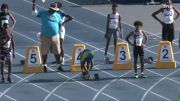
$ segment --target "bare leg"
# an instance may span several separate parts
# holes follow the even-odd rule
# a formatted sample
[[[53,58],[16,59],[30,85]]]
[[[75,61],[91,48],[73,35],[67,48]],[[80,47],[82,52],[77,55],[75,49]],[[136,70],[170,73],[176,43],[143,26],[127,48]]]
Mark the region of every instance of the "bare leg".
[[[11,76],[11,69],[12,65],[11,60],[8,60],[8,76],[7,81],[10,83],[12,83]]]
[[[42,57],[44,68],[44,72],[47,72],[46,61],[47,63],[47,55],[42,55]]]
[[[64,40],[60,38],[60,44],[61,52],[61,56],[64,57],[64,46],[63,42]]]
[[[63,68],[62,67],[62,62],[61,55],[60,54],[56,54],[54,55],[57,62],[58,65],[59,63],[59,67],[57,69],[60,71],[64,72]]]
[[[11,60],[8,60],[8,78],[11,78],[11,74],[12,70],[11,72],[12,65]]]

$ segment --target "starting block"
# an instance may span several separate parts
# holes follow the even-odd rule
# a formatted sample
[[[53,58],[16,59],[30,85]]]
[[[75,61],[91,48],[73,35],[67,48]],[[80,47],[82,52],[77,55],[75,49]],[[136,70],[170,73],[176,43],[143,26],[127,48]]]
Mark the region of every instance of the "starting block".
[[[81,67],[80,60],[77,59],[81,52],[85,49],[85,45],[81,44],[76,44],[73,46],[72,55],[72,60],[71,71],[74,72],[80,72],[81,71]]]
[[[26,55],[25,62],[23,70],[24,73],[40,73],[44,72],[44,67],[42,65],[40,51],[39,46],[31,46],[33,47],[28,47],[26,50]]]
[[[133,64],[131,64],[130,60],[131,60],[129,48],[128,43],[117,43],[116,46],[116,50],[114,58],[114,63],[112,68],[114,69],[112,70],[128,70],[133,68]]]
[[[173,52],[171,43],[168,41],[161,41],[158,47],[158,54],[157,59],[156,68],[160,69],[169,68],[176,68],[176,61],[175,63]]]

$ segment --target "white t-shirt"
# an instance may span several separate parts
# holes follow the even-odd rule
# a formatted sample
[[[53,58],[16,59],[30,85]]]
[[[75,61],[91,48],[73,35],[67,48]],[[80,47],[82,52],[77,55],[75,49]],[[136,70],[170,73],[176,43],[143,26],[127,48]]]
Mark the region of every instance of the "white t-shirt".
[[[139,32],[134,31],[133,34],[134,32],[134,42],[135,46],[142,46],[143,44],[143,36],[144,38],[143,33],[141,29]]]
[[[110,14],[109,21],[109,28],[112,29],[117,29],[119,24],[119,18],[120,14],[116,12],[115,14],[111,13],[113,14]]]
[[[164,7],[164,11],[162,12],[163,16],[163,20],[165,24],[170,24],[174,22],[174,9],[170,6],[171,7],[165,6]],[[169,11],[168,9],[169,7]],[[167,7],[168,7],[168,8],[167,9]]]

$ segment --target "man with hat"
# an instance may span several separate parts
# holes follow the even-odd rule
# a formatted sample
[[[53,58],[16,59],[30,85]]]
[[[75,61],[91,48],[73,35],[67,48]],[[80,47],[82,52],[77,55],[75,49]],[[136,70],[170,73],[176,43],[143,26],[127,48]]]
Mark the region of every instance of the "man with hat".
[[[35,7],[35,0],[33,0],[33,10],[37,16],[38,17],[41,19],[41,24],[42,22],[41,29],[41,36],[40,34],[41,46],[42,58],[44,67],[44,71],[47,72],[47,68],[46,61],[47,63],[47,58],[49,51],[54,54],[56,60],[59,66],[58,65],[58,70],[61,71],[63,71],[62,66],[62,62],[60,56],[60,51],[61,53],[60,47],[59,30],[59,26],[60,26],[62,22],[60,14],[59,14],[56,12],[60,10],[59,9],[56,3],[51,3],[48,11],[41,11],[38,13]]]

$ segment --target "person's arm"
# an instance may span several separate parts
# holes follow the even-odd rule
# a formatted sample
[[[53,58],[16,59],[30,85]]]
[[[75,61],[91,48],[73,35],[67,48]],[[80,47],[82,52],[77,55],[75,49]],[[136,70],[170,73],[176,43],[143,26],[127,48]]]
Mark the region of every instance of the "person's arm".
[[[143,34],[145,38],[144,45],[146,45],[148,38],[148,37],[146,33],[146,32],[143,31]]]
[[[152,14],[152,17],[157,20],[157,21],[163,25],[164,23],[164,22],[160,20],[157,16],[159,13],[163,12],[163,8],[160,9],[156,11]]]
[[[91,71],[94,65],[93,59],[91,59],[91,65],[90,69]]]
[[[174,7],[173,8],[176,13],[176,17],[173,19],[176,20],[179,18],[180,14],[178,10]]]
[[[68,22],[72,20],[74,18],[72,16],[63,12],[62,11],[62,16],[64,16],[66,20],[61,24],[63,25]]]
[[[32,0],[32,15],[37,16],[35,17],[40,17],[41,16],[38,12],[38,11],[36,7],[36,3],[35,5],[36,0]]]
[[[126,38],[126,41],[132,46],[134,46],[133,42],[132,44],[131,41],[129,39],[132,35],[133,37],[133,32],[132,32],[128,34]]]
[[[14,35],[12,33],[11,37],[12,45],[13,54],[13,58],[15,58],[15,46]]]
[[[121,38],[123,38],[123,34],[122,23],[122,19],[120,15],[119,16],[119,26],[120,32],[121,36],[120,34]]]
[[[109,21],[110,15],[108,13],[107,19],[106,30],[105,34],[105,38],[107,38],[107,35],[109,31]]]
[[[11,14],[10,13],[10,18],[12,21],[12,25],[10,29],[12,31],[14,29],[16,22],[16,21],[13,15]]]

